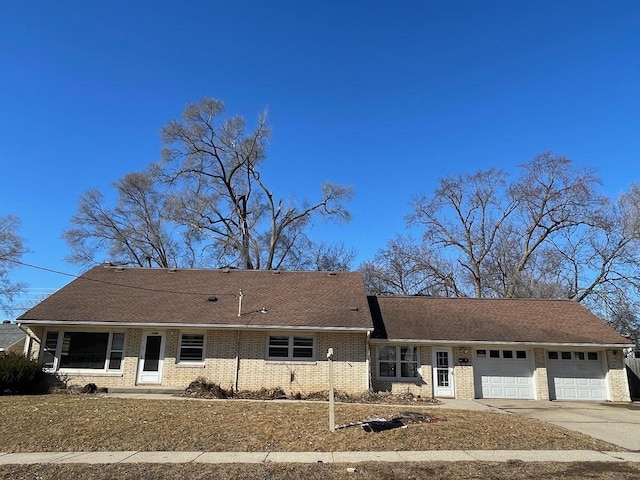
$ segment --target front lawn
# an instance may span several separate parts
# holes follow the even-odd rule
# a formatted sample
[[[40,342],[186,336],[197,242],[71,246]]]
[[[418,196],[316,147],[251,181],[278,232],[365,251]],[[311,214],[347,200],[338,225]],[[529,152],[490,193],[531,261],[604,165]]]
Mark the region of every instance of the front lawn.
[[[225,401],[179,400],[135,400],[101,396],[56,394],[58,395],[0,397],[0,451],[10,452],[65,451],[377,451],[385,450],[546,449],[622,450],[608,443],[540,421],[499,413],[443,409],[434,407],[343,404],[336,404],[336,425],[366,420],[376,416],[390,417],[400,412],[413,411],[435,417],[436,422],[411,424],[406,427],[369,434],[358,427],[351,427],[331,433],[328,428],[328,407],[327,403],[229,400]]]

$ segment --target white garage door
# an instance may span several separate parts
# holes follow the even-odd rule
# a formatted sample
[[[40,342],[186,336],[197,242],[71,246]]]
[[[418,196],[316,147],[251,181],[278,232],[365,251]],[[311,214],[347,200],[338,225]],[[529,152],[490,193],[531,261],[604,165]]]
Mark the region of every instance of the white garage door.
[[[475,351],[474,366],[475,395],[478,398],[534,399],[532,358],[530,352],[525,350],[478,349]]]
[[[550,390],[550,398],[560,400],[588,400],[599,401],[607,399],[605,375],[602,358],[602,352],[547,351],[547,366]]]

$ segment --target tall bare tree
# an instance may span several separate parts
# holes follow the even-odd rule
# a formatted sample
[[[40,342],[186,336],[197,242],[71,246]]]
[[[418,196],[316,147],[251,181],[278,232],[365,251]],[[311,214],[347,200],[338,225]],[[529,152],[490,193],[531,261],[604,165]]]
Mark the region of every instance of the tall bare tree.
[[[600,182],[592,170],[575,167],[567,157],[544,152],[521,166],[521,176],[509,183],[506,173],[494,169],[442,179],[433,195],[417,197],[408,221],[423,231],[421,242],[396,239],[363,266],[369,290],[376,293],[424,294],[453,296],[566,298],[586,303],[601,313],[612,313],[620,298],[637,299],[640,292],[640,187],[636,184],[616,202],[602,196],[598,190]]]
[[[312,220],[318,217],[338,221],[348,221],[350,216],[344,205],[352,196],[351,188],[327,183],[323,184],[318,201],[312,202],[296,202],[277,197],[266,185],[261,175],[266,153],[265,148],[269,133],[264,114],[260,116],[256,129],[247,132],[242,117],[223,118],[224,104],[218,100],[206,98],[197,103],[188,105],[181,120],[174,120],[162,129],[163,160],[143,172],[131,173],[114,183],[117,194],[117,206],[111,208],[107,199],[97,190],[90,190],[81,196],[78,210],[71,220],[72,226],[64,235],[72,250],[71,261],[83,264],[97,263],[96,255],[106,255],[112,261],[140,266],[183,267],[203,266],[254,269],[313,269],[330,267],[337,270],[347,268],[354,255],[344,248],[313,243],[307,236]]]
[[[26,286],[23,282],[15,282],[11,280],[10,275],[12,269],[17,266],[17,263],[27,251],[25,245],[24,239],[18,234],[20,223],[18,218],[12,215],[0,216],[0,310],[9,313],[12,309],[14,300],[17,295],[25,290]]]
[[[174,120],[163,129],[163,169],[166,179],[172,186],[175,198],[181,202],[176,205],[177,217],[209,239],[211,248],[219,263],[247,269],[277,269],[287,265],[287,260],[300,254],[300,248],[307,240],[305,232],[314,216],[321,216],[339,221],[349,220],[350,215],[343,204],[353,196],[350,187],[327,183],[323,184],[320,197],[317,201],[298,204],[275,196],[262,179],[261,168],[266,155],[265,145],[269,137],[269,129],[266,124],[266,114],[260,115],[256,129],[247,132],[245,122],[241,117],[220,118],[224,111],[223,102],[205,97],[197,103],[188,105],[184,111],[182,121]]]

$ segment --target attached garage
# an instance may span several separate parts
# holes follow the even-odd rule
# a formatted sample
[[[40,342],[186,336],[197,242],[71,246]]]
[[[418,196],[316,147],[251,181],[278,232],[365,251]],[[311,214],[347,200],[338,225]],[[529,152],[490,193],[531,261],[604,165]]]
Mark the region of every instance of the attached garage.
[[[474,385],[476,398],[534,399],[533,365],[532,352],[525,350],[497,349],[476,349],[474,357]]]
[[[605,372],[603,361],[604,352],[598,351],[547,351],[547,370],[551,400],[580,400],[603,401],[608,399]]]

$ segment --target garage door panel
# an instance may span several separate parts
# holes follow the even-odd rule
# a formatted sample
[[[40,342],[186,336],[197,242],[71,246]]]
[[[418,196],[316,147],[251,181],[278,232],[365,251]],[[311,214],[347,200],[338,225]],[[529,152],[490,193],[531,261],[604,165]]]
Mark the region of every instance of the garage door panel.
[[[589,352],[588,356],[583,352],[571,352],[571,358],[564,358],[556,352],[547,352],[547,364],[549,381],[552,392],[552,399],[565,400],[585,400],[602,401],[607,399],[606,378],[601,358],[602,352]],[[565,351],[565,356],[569,356]],[[557,358],[549,358],[552,356]]]
[[[484,357],[476,357],[474,363],[474,371],[476,395],[480,398],[534,399],[533,382],[533,371],[529,355],[525,358],[515,358],[514,351],[511,351],[511,357],[504,358],[504,351],[500,350],[500,357],[491,359],[487,354],[492,350],[479,350],[486,353]]]

